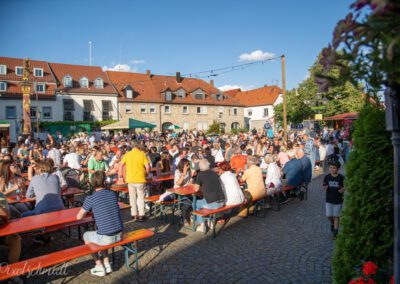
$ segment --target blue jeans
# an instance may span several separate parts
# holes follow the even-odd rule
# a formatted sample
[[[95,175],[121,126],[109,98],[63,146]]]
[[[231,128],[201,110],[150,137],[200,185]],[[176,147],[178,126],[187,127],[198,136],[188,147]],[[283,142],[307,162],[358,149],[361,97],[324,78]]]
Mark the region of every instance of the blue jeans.
[[[198,210],[202,208],[211,209],[217,209],[223,206],[224,204],[223,202],[219,201],[218,201],[211,203],[208,204],[206,200],[205,199],[201,199],[196,201],[196,210]],[[195,215],[195,219],[197,223],[204,223],[204,219],[202,217]]]

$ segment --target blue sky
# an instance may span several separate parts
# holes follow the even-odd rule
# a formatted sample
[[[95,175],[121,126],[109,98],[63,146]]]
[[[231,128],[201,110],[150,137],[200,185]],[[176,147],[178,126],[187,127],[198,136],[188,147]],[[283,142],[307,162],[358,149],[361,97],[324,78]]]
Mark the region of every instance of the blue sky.
[[[272,54],[286,56],[287,88],[293,88],[307,76],[307,71],[322,48],[330,41],[335,24],[348,13],[351,0],[248,0],[244,1],[234,0],[156,0],[152,1],[122,0],[105,1],[101,0],[0,0],[1,33],[0,56],[17,57],[26,57],[53,62],[87,65],[89,56],[88,42],[92,41],[92,64],[111,69],[120,64],[117,68],[140,72],[144,72],[149,69],[156,74],[167,74],[179,71],[183,74],[244,63],[248,61],[240,61],[240,56],[246,60],[266,58]],[[280,60],[274,60],[249,68],[213,77],[216,86],[240,86],[246,89],[281,83],[281,71]]]

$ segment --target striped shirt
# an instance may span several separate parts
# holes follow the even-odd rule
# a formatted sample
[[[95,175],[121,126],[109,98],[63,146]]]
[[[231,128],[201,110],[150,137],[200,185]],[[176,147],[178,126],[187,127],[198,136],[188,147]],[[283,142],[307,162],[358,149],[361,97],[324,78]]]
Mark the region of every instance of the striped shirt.
[[[103,190],[96,191],[93,195],[86,197],[82,208],[86,211],[92,211],[94,216],[95,221],[98,229],[97,232],[100,235],[105,235],[112,236],[118,233],[123,231],[123,225],[122,221],[119,207],[116,195],[113,191],[105,189],[101,189]]]

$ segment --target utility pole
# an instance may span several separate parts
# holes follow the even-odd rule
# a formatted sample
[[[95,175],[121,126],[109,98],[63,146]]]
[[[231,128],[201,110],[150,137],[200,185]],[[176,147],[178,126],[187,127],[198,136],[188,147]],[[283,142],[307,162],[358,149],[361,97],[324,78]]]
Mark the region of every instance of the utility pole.
[[[283,121],[284,141],[286,144],[287,140],[287,119],[286,100],[286,88],[285,69],[285,55],[282,55],[281,57],[282,71],[282,86],[283,104]]]
[[[92,43],[93,42],[89,41],[89,66],[93,65],[92,64],[92,51],[91,47]]]

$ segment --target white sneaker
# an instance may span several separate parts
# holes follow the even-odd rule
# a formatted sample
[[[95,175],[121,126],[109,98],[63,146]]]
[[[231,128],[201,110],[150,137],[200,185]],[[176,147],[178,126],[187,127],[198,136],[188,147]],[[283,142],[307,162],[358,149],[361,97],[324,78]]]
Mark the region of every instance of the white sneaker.
[[[112,273],[113,270],[112,269],[111,264],[106,264],[104,265],[105,269],[105,270],[107,274]]]
[[[91,269],[91,274],[97,276],[102,277],[106,275],[106,271],[104,267],[102,266],[98,266],[96,265],[95,267]]]

